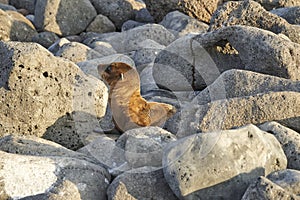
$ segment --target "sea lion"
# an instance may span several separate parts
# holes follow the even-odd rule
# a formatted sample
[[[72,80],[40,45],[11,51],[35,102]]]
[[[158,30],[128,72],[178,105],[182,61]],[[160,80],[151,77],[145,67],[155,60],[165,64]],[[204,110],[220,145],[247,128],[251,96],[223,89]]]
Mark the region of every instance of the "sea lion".
[[[140,91],[140,80],[138,72],[134,68],[129,65],[125,63],[119,62],[115,62],[107,65],[99,65],[98,70],[99,74],[102,78],[109,86],[109,97],[108,101],[111,109],[114,123],[117,129],[123,132],[127,130],[139,127],[150,126],[162,126],[168,118],[175,114],[176,110],[174,106],[164,103],[152,102],[148,102],[141,96]]]

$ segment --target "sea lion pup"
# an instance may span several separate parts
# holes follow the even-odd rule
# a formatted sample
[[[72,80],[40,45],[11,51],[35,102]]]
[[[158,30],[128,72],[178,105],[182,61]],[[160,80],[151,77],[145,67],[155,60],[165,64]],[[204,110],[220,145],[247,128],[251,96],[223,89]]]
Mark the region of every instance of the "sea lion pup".
[[[112,113],[114,123],[117,129],[123,132],[127,130],[139,127],[150,126],[162,126],[168,118],[175,114],[176,110],[174,106],[168,104],[155,102],[148,102],[141,96],[140,91],[140,80],[138,72],[134,68],[129,65],[125,63],[119,62],[115,62],[107,65],[99,65],[98,70],[99,74],[102,78],[109,86],[109,103]]]

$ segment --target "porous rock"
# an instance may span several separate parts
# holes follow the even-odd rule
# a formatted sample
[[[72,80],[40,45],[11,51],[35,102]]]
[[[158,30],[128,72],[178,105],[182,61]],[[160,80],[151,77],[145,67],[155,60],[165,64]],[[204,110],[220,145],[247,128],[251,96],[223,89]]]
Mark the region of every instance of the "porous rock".
[[[54,57],[51,53],[38,44],[32,43],[8,42],[0,42],[1,67],[0,88],[2,106],[1,107],[1,119],[0,132],[1,136],[9,134],[18,135],[18,134],[29,135],[33,135],[49,139],[72,149],[75,149],[82,145],[86,136],[94,127],[98,122],[97,117],[102,117],[105,113],[108,95],[107,90],[104,83],[93,77],[85,75],[75,64],[64,59]]]
[[[108,56],[113,54],[117,54],[117,53],[109,43],[100,41],[96,41],[89,46],[94,49],[94,50],[98,52],[102,55],[104,56]]]
[[[144,0],[149,11],[154,18],[156,22],[160,22],[163,18],[166,15],[170,12],[176,10],[180,11],[203,22],[209,22],[211,17],[211,16],[221,2],[220,0],[168,0],[164,1],[148,0]]]
[[[32,38],[32,42],[35,42],[41,44],[43,47],[48,48],[58,40],[60,39],[55,33],[51,32],[41,32],[39,33]]]
[[[85,45],[81,43],[75,42],[71,42],[63,45],[60,48],[55,54],[55,56],[57,56],[62,57],[71,61],[75,63],[82,62],[88,60],[90,60],[102,57],[102,55],[98,52]]]
[[[300,82],[269,75],[253,72],[245,70],[239,70],[233,69],[224,72],[210,85],[199,93],[193,100],[193,104],[203,105],[212,101],[223,99],[228,99],[238,97],[242,97],[255,95],[261,93],[273,92],[282,91],[291,91],[300,92]]]
[[[300,31],[300,27],[298,26],[289,24],[286,20],[278,16],[267,11],[258,3],[254,1],[250,0],[245,0],[247,1],[231,2],[226,3],[218,9],[212,17],[210,26],[210,30],[214,30],[225,26],[242,25],[256,27],[267,30],[271,31],[277,34],[283,34],[289,37],[294,42],[300,43],[299,33]]]
[[[116,29],[115,25],[105,16],[100,14],[99,13],[89,25],[86,30],[86,31],[90,32],[103,33],[110,32],[114,32]]]
[[[131,200],[135,200],[137,199],[133,197],[133,196],[129,194],[124,183],[120,182],[118,186],[116,188],[111,195],[110,199],[115,200],[124,200],[122,199]]]
[[[162,155],[165,147],[168,143],[176,141],[176,137],[172,134],[159,127],[145,127],[129,130],[122,134],[117,141],[116,146],[123,150],[126,159],[130,166],[133,168],[148,166],[158,167],[162,166]]]
[[[283,18],[291,24],[295,24],[300,25],[300,4],[299,6],[291,7],[282,8],[271,10],[270,12],[277,15],[282,18]]]
[[[120,29],[123,23],[128,20],[133,18],[134,20],[136,11],[146,8],[146,6],[143,1],[135,0],[129,0],[125,1],[121,0],[91,0],[92,3],[96,9],[98,14],[101,14],[107,16],[115,25],[118,29]]]
[[[242,198],[242,200],[262,199],[263,200],[275,200],[277,199],[290,200],[292,199],[299,200],[300,198],[296,196],[296,195],[286,191],[281,187],[268,179],[262,176],[260,177],[259,177],[257,181],[249,186]]]
[[[119,53],[121,53],[133,51],[142,48],[142,42],[148,39],[156,42],[162,45],[166,46],[172,42],[175,38],[175,36],[170,32],[162,26],[157,24],[145,24],[147,25],[137,27],[120,33],[120,34],[113,35],[110,37],[103,38],[102,41],[104,41],[110,43],[115,50]]]
[[[280,143],[287,157],[288,161],[288,168],[293,169],[300,170],[300,134],[291,129],[288,128],[276,122],[267,122],[259,126],[261,129],[274,135]]]
[[[259,3],[267,10],[271,10],[276,8],[287,7],[300,6],[300,4],[298,0],[283,0],[279,1],[267,0],[254,0]],[[233,1],[231,0],[223,0],[224,2],[229,1]]]
[[[100,166],[94,164],[83,160],[68,157],[46,156],[28,156],[7,153],[0,151],[0,162],[1,196],[1,200],[4,195],[10,198],[21,198],[38,195],[44,197],[56,195],[55,199],[68,198],[72,197],[77,200],[81,199],[106,199],[105,192],[110,180],[110,176],[106,170]]]
[[[19,13],[15,11],[9,11],[11,10],[6,11],[0,10],[0,25],[1,23],[0,32],[0,40],[5,41],[20,41],[27,42],[31,41],[32,37],[37,34],[37,32],[31,22],[22,15]]]
[[[171,190],[164,177],[163,171],[161,168],[149,167],[141,167],[143,168],[134,169],[124,173],[115,178],[109,187],[107,191],[108,199],[110,200],[115,198],[116,191],[123,185],[126,187],[128,194],[137,199],[164,199],[173,200],[177,199]]]
[[[164,175],[173,192],[181,199],[240,199],[249,185],[260,176],[266,175],[272,172],[286,168],[287,161],[283,151],[279,143],[273,135],[264,132],[251,124],[240,129],[198,134],[180,139],[176,142],[169,145],[163,156]]]
[[[37,0],[35,7],[35,19],[34,23],[38,30],[53,32],[61,36],[74,35],[80,33],[85,30],[90,23],[96,16],[97,14],[95,9],[89,0],[75,0],[71,1],[67,0]]]
[[[167,14],[160,23],[162,25],[166,28],[173,31],[174,34],[179,37],[191,33],[200,33],[205,32],[207,31],[209,26],[206,24],[194,18],[184,14],[178,11],[174,11]]]
[[[300,171],[296,170],[288,169],[285,170],[277,171],[270,174],[266,177],[270,180],[281,187],[285,190],[289,192],[299,196],[300,192]]]
[[[182,109],[179,124],[179,129],[177,135],[179,137],[193,134],[199,132],[207,132],[219,130],[226,130],[231,128],[243,126],[250,123],[255,124],[260,124],[269,121],[283,121],[289,127],[294,126],[299,128],[299,123],[296,121],[299,120],[300,99],[300,93],[296,92],[287,92],[275,92],[263,93],[251,96],[241,97],[215,101],[204,105],[200,105],[190,104]]]

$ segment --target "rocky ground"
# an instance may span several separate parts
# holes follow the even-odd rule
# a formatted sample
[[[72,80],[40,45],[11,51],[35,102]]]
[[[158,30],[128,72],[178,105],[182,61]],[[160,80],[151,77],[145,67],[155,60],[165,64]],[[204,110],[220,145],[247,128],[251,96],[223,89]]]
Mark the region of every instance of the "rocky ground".
[[[252,200],[257,199],[300,199],[300,2],[296,0],[273,1],[269,0],[244,1],[210,0],[43,0],[0,0],[0,180],[0,199],[72,200],[137,199],[141,200],[204,199]],[[178,112],[161,127],[143,127],[127,131],[122,134],[115,132],[110,109],[107,105],[109,89],[100,78],[96,66],[117,61],[127,63],[136,68],[140,74],[142,95],[149,101],[165,102],[176,106]]]

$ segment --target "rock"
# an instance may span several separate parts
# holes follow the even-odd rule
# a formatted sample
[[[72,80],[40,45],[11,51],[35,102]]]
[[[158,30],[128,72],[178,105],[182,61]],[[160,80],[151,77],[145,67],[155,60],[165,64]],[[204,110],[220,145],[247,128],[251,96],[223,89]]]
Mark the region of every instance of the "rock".
[[[98,52],[81,43],[75,42],[71,42],[63,45],[61,47],[55,54],[55,56],[57,56],[62,57],[71,61],[75,63],[82,62],[88,60],[90,60],[102,57],[102,55]]]
[[[112,193],[110,198],[113,200],[122,200],[126,199],[127,200],[135,200],[137,199],[133,197],[133,196],[129,194],[124,183],[120,182],[119,184],[113,193]]]
[[[164,175],[173,192],[181,199],[240,199],[249,185],[260,176],[266,175],[272,172],[286,168],[287,161],[283,151],[279,143],[273,135],[264,132],[251,124],[240,129],[198,134],[187,137],[170,144],[165,152],[163,157]]]
[[[103,33],[110,32],[114,32],[116,30],[115,25],[105,16],[100,14],[95,17],[95,18],[90,24],[87,28],[86,31],[90,32]]]
[[[110,172],[110,174],[114,175],[118,175],[126,171],[130,170],[130,166],[128,166],[128,164],[125,158],[125,154],[124,149],[119,148],[121,147],[116,146],[115,141],[106,136],[101,136],[93,141],[89,144],[85,146],[78,150],[77,151],[79,152],[87,155],[94,158],[96,160]]]
[[[107,191],[108,198],[109,200],[116,199],[117,192],[120,188],[124,187],[128,190],[123,191],[123,193],[127,193],[131,195],[134,199],[164,199],[173,200],[177,199],[169,187],[164,177],[163,170],[159,168],[149,167],[145,167],[141,168],[135,169],[123,173],[116,178],[114,180],[109,187]]]
[[[102,117],[105,113],[108,96],[107,89],[104,83],[93,77],[85,75],[75,64],[64,59],[54,57],[51,53],[38,44],[32,43],[6,42],[0,42],[0,59],[1,63],[0,92],[0,101],[4,103],[0,108],[0,120],[1,118],[0,133],[1,136],[9,134],[18,135],[33,135],[51,140],[71,149],[76,149],[83,145],[85,139],[98,123],[97,117]]]
[[[9,0],[0,0],[0,3],[5,4],[9,4]]]
[[[32,42],[35,42],[41,44],[43,47],[48,48],[58,40],[60,39],[55,33],[49,32],[41,32],[39,33],[32,38]]]
[[[49,51],[54,54],[64,45],[68,43],[70,43],[70,42],[69,40],[65,38],[62,38],[60,39],[55,42],[49,47],[48,48]]]
[[[15,0],[9,0],[9,4],[13,6],[18,9],[25,9],[29,11],[29,13],[33,14],[34,13],[35,5],[35,1],[37,0],[21,0],[23,1]]]
[[[136,0],[130,0],[126,1],[120,0],[91,0],[92,3],[96,9],[98,14],[101,14],[107,16],[115,25],[118,29],[120,29],[123,23],[128,20],[130,19],[134,19],[136,10],[137,11],[146,8],[146,6],[142,1]]]
[[[38,30],[53,32],[60,36],[74,35],[80,33],[86,29],[87,27],[97,15],[95,8],[92,5],[89,0],[75,0],[71,1],[67,0],[36,0],[35,13],[35,23],[34,23]]]
[[[127,31],[134,28],[145,25],[145,23],[139,22],[133,20],[129,20],[125,22],[124,22],[121,28],[121,30],[122,32]]]
[[[251,123],[254,124],[260,124],[269,121],[283,121],[288,127],[295,126],[299,128],[299,123],[294,121],[294,119],[299,119],[300,99],[300,93],[294,92],[268,92],[270,93],[265,93],[249,96],[216,101],[203,105],[199,105],[191,104],[183,108],[182,108],[179,122],[179,129],[176,137],[181,137],[193,134],[199,132],[207,132],[221,130],[226,130],[231,128],[243,126]]]
[[[148,8],[143,8],[138,10],[137,10],[135,14],[135,21],[139,22],[150,23],[154,23],[154,19],[151,15],[147,9]]]
[[[288,161],[288,168],[293,169],[300,170],[300,134],[296,132],[291,129],[287,128],[276,122],[267,122],[259,126],[261,129],[274,135],[280,143],[287,157]]]
[[[4,11],[10,10],[13,11],[17,11],[15,7],[13,6],[1,3],[1,0],[0,2],[0,9]]]
[[[147,166],[158,167],[162,167],[162,155],[165,147],[168,143],[176,141],[176,137],[172,134],[159,127],[144,127],[130,130],[123,133],[117,141],[116,146],[123,150],[127,161],[132,168],[137,168]]]
[[[62,199],[63,197],[68,198],[70,193],[78,198],[74,199],[106,199],[105,192],[110,180],[110,176],[104,168],[83,160],[68,157],[46,156],[28,156],[5,153],[0,151],[1,162],[0,160],[1,167],[0,172],[1,186],[1,197],[3,194],[13,199],[37,195],[48,196],[54,195]]]
[[[277,15],[282,18],[284,18],[287,22],[291,24],[295,24],[300,25],[300,4],[299,6],[291,7],[282,8],[271,10],[270,12]]]
[[[140,75],[140,79],[141,87],[140,85],[141,91],[142,96],[153,90],[158,89],[159,89],[155,82],[155,81],[152,74],[153,74],[153,64],[149,64],[139,73]]]
[[[300,60],[300,45],[287,40],[271,32],[253,27],[239,26],[229,26],[207,34],[201,34],[193,38],[202,45],[208,46],[213,45],[221,41],[227,40],[230,44],[237,52],[239,57],[242,61],[242,65],[244,65],[245,69],[258,72],[295,80],[299,80],[300,79],[298,67]]]
[[[86,61],[77,63],[77,64],[84,73],[91,75],[99,79],[101,79],[101,76],[100,78],[99,73],[97,67],[100,64],[108,64],[114,62],[123,62],[128,64],[131,66],[135,67],[135,64],[133,60],[129,57],[125,55],[121,54],[114,54],[112,55],[103,57],[96,59]]]
[[[224,99],[228,99],[238,97],[252,96],[261,93],[273,92],[284,91],[291,91],[300,92],[300,82],[281,78],[274,76],[267,75],[249,71],[243,70],[238,70],[234,69],[223,72],[213,83],[203,90],[194,98],[192,103],[195,104],[202,105],[214,101]]]
[[[96,51],[100,53],[100,54],[104,56],[108,56],[113,54],[117,54],[117,53],[109,43],[100,41],[97,41],[91,44],[91,48],[92,48]]]
[[[162,25],[166,28],[174,31],[172,32],[178,37],[191,33],[203,33],[207,31],[209,27],[208,25],[200,21],[199,21],[192,17],[186,15],[178,11],[174,11],[167,14],[160,23]]]
[[[284,189],[285,190],[289,192],[299,196],[300,192],[300,171],[289,169],[284,170],[275,172],[274,172],[268,175],[267,178]]]
[[[205,22],[209,22],[212,14],[217,8],[217,7],[221,1],[217,0],[208,0],[210,1],[204,0],[170,0],[164,1],[148,0],[144,0],[149,11],[154,18],[156,22],[160,22],[163,18],[167,14],[172,11],[177,10],[186,14],[201,21]]]
[[[143,48],[142,43],[146,40],[152,40],[160,44],[165,46],[171,43],[175,38],[175,36],[162,26],[157,24],[145,24],[147,25],[137,27],[124,32],[122,32],[119,34],[113,35],[110,37],[103,38],[102,41],[104,41],[110,43],[115,50],[119,53],[129,52]]]
[[[295,200],[299,200],[299,197],[286,191],[282,188],[276,184],[266,178],[262,176],[257,180],[257,181],[249,186],[242,198],[242,200],[250,200],[254,199],[269,200],[277,200],[275,199],[289,200],[293,199]]]
[[[298,6],[300,5],[299,1],[295,0],[287,0],[281,1],[265,0],[254,0],[259,3],[267,10],[271,10],[275,8],[286,7]],[[223,0],[224,2],[229,1],[233,1],[231,0]]]
[[[0,31],[0,40],[5,41],[10,41],[8,40],[17,41],[22,41],[27,42],[31,41],[32,37],[37,34],[37,33],[34,27],[31,22],[22,15],[15,11],[4,11],[0,9],[0,22],[1,26]]]
[[[226,3],[216,11],[212,17],[210,26],[210,30],[215,30],[224,26],[241,25],[256,27],[267,30],[271,31],[277,34],[283,34],[287,36],[294,42],[300,43],[300,36],[299,38],[300,26],[292,25],[282,18],[276,15],[266,11],[260,4],[255,2],[251,0],[235,2],[230,2]]]

